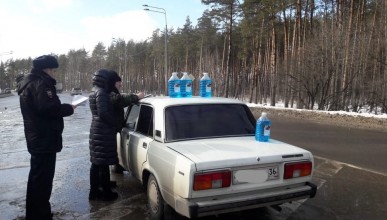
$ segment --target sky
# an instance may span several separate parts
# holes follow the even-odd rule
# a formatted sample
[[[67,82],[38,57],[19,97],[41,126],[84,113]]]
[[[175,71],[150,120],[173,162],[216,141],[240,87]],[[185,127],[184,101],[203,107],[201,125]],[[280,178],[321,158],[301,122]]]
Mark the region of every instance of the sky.
[[[113,38],[117,39],[132,40],[136,42],[144,41],[152,36],[152,32],[157,29],[164,30],[166,25],[171,29],[182,28],[188,16],[195,27],[197,20],[209,6],[201,4],[201,0],[0,0],[0,56],[2,61],[10,59],[34,58],[44,54],[66,54],[72,49],[76,50],[84,48],[91,53],[95,45],[101,41],[106,47],[112,43]],[[144,10],[143,4],[165,9],[166,13],[166,19],[163,13],[152,12]],[[152,10],[163,11],[153,8]]]

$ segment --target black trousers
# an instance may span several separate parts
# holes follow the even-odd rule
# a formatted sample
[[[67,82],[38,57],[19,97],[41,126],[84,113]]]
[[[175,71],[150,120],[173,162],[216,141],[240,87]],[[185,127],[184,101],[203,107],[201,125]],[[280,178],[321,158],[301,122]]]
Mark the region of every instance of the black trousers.
[[[56,157],[56,153],[52,153],[50,154],[37,154],[31,155],[30,164],[30,170],[28,180],[27,188],[26,211],[26,219],[29,220],[41,219],[45,220],[48,219],[52,219],[50,202],[49,202],[52,191],[53,181],[55,171]]]
[[[111,192],[110,191],[110,174],[109,165],[97,165],[92,163],[91,165],[90,172],[90,190],[95,192],[99,190],[100,187],[102,187],[103,191]]]

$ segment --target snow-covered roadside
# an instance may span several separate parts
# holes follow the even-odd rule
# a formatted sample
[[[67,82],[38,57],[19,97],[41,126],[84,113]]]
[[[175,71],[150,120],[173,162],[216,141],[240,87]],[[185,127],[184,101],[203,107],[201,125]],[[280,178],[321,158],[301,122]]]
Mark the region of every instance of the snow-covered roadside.
[[[357,117],[369,117],[376,118],[387,119],[387,114],[378,114],[378,115],[371,113],[367,113],[370,112],[366,109],[365,109],[358,113],[356,112],[336,111],[328,111],[314,110],[300,109],[286,108],[282,106],[284,106],[283,103],[277,103],[276,106],[271,106],[264,104],[247,103],[248,106],[251,107],[271,108],[278,109],[286,110],[301,111],[309,111],[319,113],[323,113],[336,115],[337,114],[341,115],[345,115]]]
[[[301,120],[308,120],[320,123],[329,124],[351,128],[360,128],[377,130],[387,132],[387,114],[376,115],[369,113],[359,113],[340,111],[324,111],[314,110],[296,109],[280,107],[281,105],[275,107],[250,103],[247,103],[256,118],[258,118],[262,111],[267,112],[269,116],[280,118],[291,118]]]

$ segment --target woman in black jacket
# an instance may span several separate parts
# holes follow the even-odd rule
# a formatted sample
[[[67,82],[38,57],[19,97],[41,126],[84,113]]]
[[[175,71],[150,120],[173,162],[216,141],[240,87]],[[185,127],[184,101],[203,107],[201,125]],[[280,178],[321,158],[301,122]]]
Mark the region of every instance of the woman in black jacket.
[[[114,200],[118,198],[118,194],[111,191],[110,184],[110,178],[109,165],[113,165],[118,163],[116,132],[116,121],[114,115],[113,106],[110,100],[110,94],[113,90],[115,82],[114,74],[110,71],[105,69],[101,69],[94,74],[93,81],[93,88],[89,98],[90,107],[92,115],[92,121],[90,129],[89,143],[91,164],[90,173],[90,187],[89,200],[101,199],[105,201]],[[101,185],[102,189],[99,188]]]
[[[113,105],[114,114],[116,122],[116,132],[120,133],[123,126],[124,120],[124,108],[125,108],[137,102],[145,96],[142,92],[135,94],[122,94],[118,91],[120,90],[122,86],[121,82],[121,78],[118,74],[118,73],[112,70],[112,72],[115,76],[115,85],[112,92],[110,94],[110,98]],[[115,173],[123,173],[124,169],[123,167],[118,164],[116,164],[113,169]],[[115,182],[112,182],[112,185],[115,186]]]

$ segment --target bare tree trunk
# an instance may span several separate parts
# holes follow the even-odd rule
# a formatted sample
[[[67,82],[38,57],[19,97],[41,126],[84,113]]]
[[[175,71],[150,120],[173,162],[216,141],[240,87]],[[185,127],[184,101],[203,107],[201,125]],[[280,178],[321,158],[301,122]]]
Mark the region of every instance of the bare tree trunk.
[[[263,88],[262,82],[262,78],[263,74],[262,67],[262,47],[263,31],[264,19],[263,19],[261,27],[261,30],[257,41],[258,46],[257,50],[258,52],[256,60],[256,65],[254,66],[256,73],[256,78],[257,86],[255,91],[256,95],[255,94],[256,99],[255,103],[262,103],[262,86]]]
[[[313,31],[314,25],[313,27],[314,20],[314,16],[315,2],[314,0],[310,0],[310,16],[309,20],[310,24],[310,36],[313,36]]]
[[[188,66],[189,58],[189,48],[190,47],[186,46],[185,51],[185,57],[184,61],[185,65],[184,70],[187,71],[189,70],[189,64]]]
[[[222,55],[222,60],[221,69],[222,79],[226,78],[227,76],[227,67],[225,70],[225,63],[224,65],[226,53],[227,52],[226,48],[227,42],[227,33],[224,37],[224,41]],[[224,95],[225,94],[227,89],[224,80],[221,80],[221,82],[222,94],[220,95]]]
[[[296,77],[297,79],[296,83],[297,83],[296,87],[297,93],[297,108],[303,108],[302,93],[301,94],[302,89],[300,81],[301,72],[300,74],[301,61],[300,57],[301,43],[302,35],[301,37],[302,30],[301,25],[302,15],[302,7],[301,0],[297,0],[296,23],[296,28],[295,32],[296,32],[295,38],[296,40],[296,44],[294,48],[296,50],[296,54],[297,72],[298,72]]]
[[[386,69],[387,61],[387,54],[384,54],[384,71],[382,74],[382,85],[381,92],[382,96],[381,105],[382,109],[381,113],[387,113],[387,67]],[[383,20],[382,20],[384,28],[383,27],[384,33],[383,32],[384,39],[384,49],[387,45],[387,17],[386,13],[383,13]],[[384,0],[383,2],[383,11],[386,12],[387,8],[387,4]],[[385,53],[387,53],[386,50]]]
[[[288,60],[288,56],[289,56],[288,52],[290,43],[289,42],[288,29],[288,24],[284,2],[282,2],[282,6],[283,8],[282,12],[284,20],[283,24],[284,38],[284,63],[283,61],[284,69],[286,70],[290,70]],[[290,94],[290,89],[289,91],[290,85],[288,84],[289,82],[288,75],[289,74],[284,71],[286,73],[283,75],[284,79],[284,89],[283,87],[284,92],[283,96],[284,100],[284,104],[285,108],[287,108],[289,104]]]
[[[342,103],[341,105],[346,108],[347,112],[348,110],[349,109],[345,107],[347,106],[348,86],[349,70],[349,59],[350,53],[349,55],[350,47],[350,40],[352,31],[352,27],[354,12],[354,4],[353,0],[351,0],[350,12],[349,16],[349,20],[345,38],[344,45],[345,50],[344,55],[343,74],[343,78],[341,87],[342,95]]]
[[[252,103],[253,103],[254,91],[256,91],[257,85],[257,73],[256,69],[257,57],[257,50],[253,50],[252,57],[252,64],[250,70],[251,74],[251,78],[252,84],[250,88],[250,95],[249,102]],[[252,47],[255,48],[256,48],[256,39],[254,36],[252,39]]]
[[[277,47],[276,46],[276,33],[274,19],[274,15],[272,15],[272,28],[270,54],[270,69],[269,71],[271,76],[270,79],[270,91],[271,101],[270,105],[273,106],[275,106],[276,100],[276,88],[277,84],[276,69]]]
[[[339,54],[335,57],[336,63],[337,62],[335,70],[335,80],[333,89],[334,89],[332,96],[333,98],[331,101],[332,104],[330,110],[340,110],[341,108],[340,103],[341,86],[342,78],[341,74],[343,69],[342,68],[343,66],[341,62],[338,61],[342,60],[337,58],[341,58],[340,54]],[[337,20],[336,18],[337,29],[332,29],[336,37],[333,42],[337,43],[333,46],[335,46],[332,51],[335,55],[334,56],[341,50],[338,46],[338,39],[342,40],[343,32],[343,13],[344,7],[343,9],[344,0],[337,0],[337,5],[336,3],[337,11],[336,9]]]
[[[231,61],[232,43],[232,35],[233,17],[233,3],[231,3],[230,6],[229,20],[228,41],[228,54],[227,58],[226,77],[226,82],[225,89],[226,87],[225,95],[226,99],[229,95],[229,84],[231,72]]]
[[[203,35],[201,38],[200,50],[199,63],[199,73],[203,73],[203,66],[202,62],[203,58]]]

